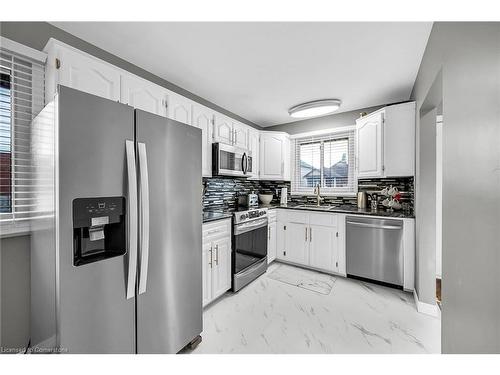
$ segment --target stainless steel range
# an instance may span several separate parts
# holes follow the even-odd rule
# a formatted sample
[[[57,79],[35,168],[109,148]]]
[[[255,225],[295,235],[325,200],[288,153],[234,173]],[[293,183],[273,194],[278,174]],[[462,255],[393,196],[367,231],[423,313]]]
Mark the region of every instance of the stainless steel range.
[[[268,227],[267,208],[261,209],[252,209],[244,211],[238,211],[234,213],[233,220],[232,262],[232,290],[237,291],[267,271],[267,239]]]

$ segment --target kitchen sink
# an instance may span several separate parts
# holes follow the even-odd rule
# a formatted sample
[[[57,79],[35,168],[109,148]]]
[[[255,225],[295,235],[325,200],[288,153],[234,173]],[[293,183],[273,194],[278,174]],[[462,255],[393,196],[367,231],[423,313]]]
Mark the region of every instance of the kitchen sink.
[[[340,208],[338,207],[340,206],[328,205],[321,205],[319,206],[315,204],[302,204],[295,207],[293,208],[302,209],[307,209],[326,210],[332,210]]]

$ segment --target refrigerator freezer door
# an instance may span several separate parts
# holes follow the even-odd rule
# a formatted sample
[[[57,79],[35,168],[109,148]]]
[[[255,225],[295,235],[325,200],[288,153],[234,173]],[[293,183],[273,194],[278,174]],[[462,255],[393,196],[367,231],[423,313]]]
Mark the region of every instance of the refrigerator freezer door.
[[[90,197],[127,197],[126,140],[134,140],[134,113],[131,107],[64,87],[60,87],[58,104],[59,108],[58,143],[59,159],[59,193],[56,206],[58,214],[58,246],[56,252],[56,264],[57,296],[56,300],[57,342],[63,350],[73,353],[135,353],[134,334],[135,298],[127,299],[126,295],[128,258],[127,254],[84,265],[77,267],[73,266],[73,246],[72,203],[75,198]]]
[[[149,181],[149,236],[149,258],[147,276],[147,290],[137,296],[137,353],[176,353],[202,332],[202,289],[201,198],[200,193],[202,156],[201,133],[200,129],[142,111],[136,110],[136,141],[146,145]]]

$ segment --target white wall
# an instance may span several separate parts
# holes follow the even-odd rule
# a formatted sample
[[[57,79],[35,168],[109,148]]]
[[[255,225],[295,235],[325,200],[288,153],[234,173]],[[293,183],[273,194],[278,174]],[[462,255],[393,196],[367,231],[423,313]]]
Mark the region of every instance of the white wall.
[[[433,26],[417,77],[412,95],[420,109],[437,75],[442,71],[443,127],[443,161],[442,292],[442,349],[444,353],[500,353],[500,146],[500,44],[500,23],[456,22],[436,22]]]

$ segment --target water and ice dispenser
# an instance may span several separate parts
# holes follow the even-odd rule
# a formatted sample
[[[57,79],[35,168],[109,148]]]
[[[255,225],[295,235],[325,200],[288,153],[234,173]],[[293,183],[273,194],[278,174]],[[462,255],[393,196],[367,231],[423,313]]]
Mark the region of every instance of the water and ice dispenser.
[[[102,197],[100,198],[78,198],[73,200],[73,263],[75,267],[126,254],[126,222],[125,201],[125,197]]]

